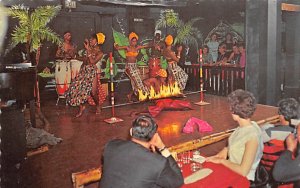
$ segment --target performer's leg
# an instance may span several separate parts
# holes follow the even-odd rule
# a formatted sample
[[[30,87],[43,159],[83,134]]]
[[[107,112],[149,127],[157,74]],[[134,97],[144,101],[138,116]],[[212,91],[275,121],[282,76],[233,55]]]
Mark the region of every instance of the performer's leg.
[[[96,114],[100,114],[101,112],[101,106],[100,104],[97,89],[98,91],[97,77],[96,77],[93,79],[92,88],[91,94],[93,99],[96,104]]]
[[[84,104],[80,104],[79,107],[79,111],[75,116],[76,118],[81,117],[86,107],[85,108]]]

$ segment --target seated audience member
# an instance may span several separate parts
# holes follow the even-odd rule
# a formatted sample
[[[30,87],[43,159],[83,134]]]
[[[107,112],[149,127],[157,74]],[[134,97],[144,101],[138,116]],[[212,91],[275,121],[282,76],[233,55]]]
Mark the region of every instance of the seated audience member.
[[[158,126],[150,116],[140,116],[132,122],[132,127],[130,130],[131,140],[128,141],[117,139],[111,141],[106,144],[103,155],[103,172],[100,184],[100,188],[151,188],[155,187],[174,188],[180,187],[183,183],[183,178],[180,169],[161,139],[157,131]]]
[[[235,91],[234,91],[228,96],[230,108],[232,115],[233,120],[235,120],[239,125],[229,138],[228,146],[221,150],[217,155],[206,158],[208,162],[218,163],[222,164],[230,169],[243,176],[246,176],[248,180],[254,181],[255,177],[255,172],[258,165],[262,156],[263,146],[261,135],[261,131],[259,127],[256,122],[249,120],[255,111],[256,107],[256,100],[252,93],[240,89]]]
[[[234,64],[239,64],[240,60],[241,54],[239,51],[238,47],[235,43],[232,47],[232,52],[229,57],[228,59],[228,63],[232,64],[236,65]]]
[[[226,52],[226,45],[223,43],[222,42],[219,46],[218,51],[218,56],[216,61],[217,65],[225,65],[223,64],[227,63],[227,59],[228,59]]]
[[[209,53],[209,49],[207,45],[206,45],[204,46],[203,47],[203,52],[202,57],[204,65],[205,64],[212,64],[213,63],[213,59],[211,54]]]
[[[209,52],[211,55],[213,59],[213,62],[217,62],[218,54],[218,50],[219,42],[217,40],[218,37],[216,33],[213,33],[211,36],[211,38],[209,42],[208,41],[207,45],[209,48]]]
[[[245,47],[243,43],[239,43],[241,44],[238,44],[238,48],[240,53],[240,59],[239,63],[240,67],[245,67],[246,63],[246,52]]]
[[[286,142],[287,149],[281,154],[279,158],[276,162],[274,166],[272,174],[275,181],[282,182],[294,182],[294,187],[300,187],[300,152],[299,148],[300,138],[300,124],[298,124],[297,129],[297,135],[291,134],[287,137]],[[294,158],[293,154],[297,154]]]
[[[274,139],[284,141],[289,134],[289,133],[294,132],[294,126],[290,124],[292,119],[297,119],[299,103],[293,98],[287,98],[279,101],[278,104],[279,109],[278,110],[280,124],[278,125],[269,125],[269,124],[262,126],[262,130],[263,130],[262,134],[264,143]]]
[[[226,46],[226,52],[228,56],[232,53],[233,49],[233,45],[236,43],[233,41],[233,37],[231,33],[227,33],[225,36],[225,38],[224,42]]]

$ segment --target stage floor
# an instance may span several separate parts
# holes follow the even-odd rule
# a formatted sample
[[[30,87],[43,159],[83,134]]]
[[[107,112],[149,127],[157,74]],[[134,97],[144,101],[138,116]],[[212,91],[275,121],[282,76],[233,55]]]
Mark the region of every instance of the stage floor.
[[[122,106],[115,108],[116,116],[121,118],[125,121],[113,125],[105,123],[103,120],[111,117],[111,108],[104,108],[101,115],[95,115],[95,107],[89,106],[81,118],[73,118],[75,113],[77,112],[77,108],[66,106],[61,102],[56,107],[56,100],[53,96],[46,95],[42,97],[42,110],[47,119],[50,123],[50,132],[56,136],[62,138],[63,142],[50,148],[47,152],[30,157],[23,164],[21,170],[21,183],[22,187],[38,188],[72,188],[71,174],[73,173],[100,166],[102,150],[106,142],[114,138],[120,138],[124,139],[128,138],[132,120],[137,116],[132,116],[136,112],[146,111],[149,105],[153,105],[153,102],[147,102]],[[155,119],[159,126],[158,132],[161,134],[163,140],[167,146],[170,146],[190,140],[199,138],[207,134],[201,134],[197,132],[190,134],[185,134],[181,132],[186,121],[191,117],[196,117],[204,120],[213,126],[213,132],[210,134],[234,128],[238,125],[232,120],[226,98],[217,96],[207,95],[205,100],[211,105],[201,106],[194,105],[194,103],[199,101],[199,94],[188,94],[186,98],[181,98],[181,100],[186,100],[192,103],[193,110],[185,111],[162,111]],[[273,116],[277,114],[277,108],[271,106],[259,105],[252,119],[256,121]],[[222,141],[202,148],[201,152],[208,156],[214,154],[222,148],[226,143],[226,141]],[[88,187],[97,187],[97,183],[86,186]]]

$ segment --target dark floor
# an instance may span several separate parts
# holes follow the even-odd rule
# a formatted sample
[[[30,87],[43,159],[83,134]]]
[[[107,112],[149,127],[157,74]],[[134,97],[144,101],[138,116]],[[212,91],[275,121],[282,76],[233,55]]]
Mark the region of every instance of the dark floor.
[[[116,116],[125,120],[123,122],[112,125],[105,123],[104,119],[111,117],[111,108],[104,108],[102,115],[95,115],[95,107],[89,107],[82,117],[75,119],[73,117],[77,109],[72,107],[65,106],[62,100],[57,107],[56,104],[55,92],[42,93],[42,110],[47,119],[50,123],[50,132],[58,137],[63,138],[63,142],[53,147],[47,152],[30,157],[23,163],[21,170],[21,181],[22,187],[35,188],[72,188],[71,174],[91,168],[100,166],[100,162],[103,146],[109,140],[115,138],[128,138],[128,133],[131,123],[135,116],[132,117],[133,112],[138,112],[146,110],[146,108],[153,103],[149,102],[121,106],[116,108]],[[155,119],[158,123],[159,127],[158,131],[167,146],[171,146],[186,141],[198,138],[204,135],[197,132],[192,134],[185,134],[181,133],[184,123],[191,117],[196,117],[207,121],[214,128],[213,132],[219,132],[236,127],[236,123],[232,120],[225,97],[221,97],[206,95],[206,101],[212,104],[203,106],[192,105],[195,110],[185,111],[162,111]],[[277,114],[277,108],[258,104],[258,108],[252,120],[260,120]],[[224,146],[225,141],[201,148],[201,151],[206,155],[211,155],[215,153]],[[199,94],[192,94],[181,100],[189,100],[192,104],[199,101]],[[95,183],[86,187],[96,187],[98,183]],[[122,98],[118,102],[122,102]],[[108,105],[107,101],[104,105]]]

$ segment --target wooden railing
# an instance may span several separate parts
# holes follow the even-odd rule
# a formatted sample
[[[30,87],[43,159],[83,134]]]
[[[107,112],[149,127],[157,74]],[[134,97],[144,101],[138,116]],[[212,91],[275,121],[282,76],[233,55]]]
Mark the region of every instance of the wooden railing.
[[[203,65],[203,72],[204,90],[206,90],[206,93],[217,95],[226,96],[233,91],[237,89],[245,89],[245,69],[241,67],[233,65],[224,65],[220,66],[208,65]],[[199,74],[200,68],[199,64],[194,64],[192,65],[186,65],[182,67],[189,76],[188,82],[185,90],[194,91],[200,91],[200,79]]]

